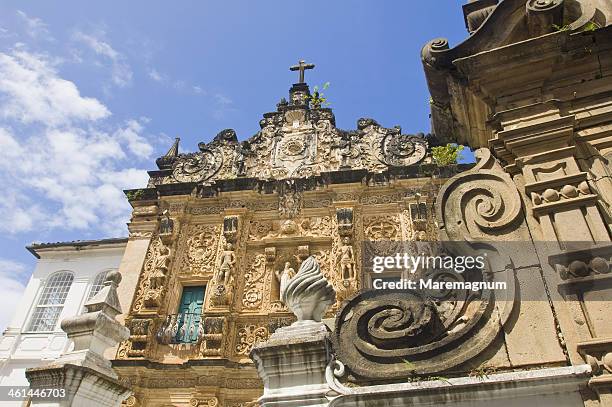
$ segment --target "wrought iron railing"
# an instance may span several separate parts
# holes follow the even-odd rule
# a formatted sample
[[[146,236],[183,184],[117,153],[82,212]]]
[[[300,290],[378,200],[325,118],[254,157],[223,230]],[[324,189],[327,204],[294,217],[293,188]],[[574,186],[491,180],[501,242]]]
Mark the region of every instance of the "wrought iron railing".
[[[167,315],[166,318],[160,327],[157,333],[157,339],[160,344],[177,344],[182,343],[186,344],[191,343],[199,343],[203,340],[204,331],[202,314],[198,313],[180,313]]]

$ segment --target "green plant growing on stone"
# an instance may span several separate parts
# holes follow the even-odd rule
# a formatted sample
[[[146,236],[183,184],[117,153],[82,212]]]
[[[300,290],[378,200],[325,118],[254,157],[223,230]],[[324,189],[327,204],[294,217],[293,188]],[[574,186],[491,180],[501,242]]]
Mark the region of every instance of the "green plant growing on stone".
[[[129,201],[138,200],[142,199],[144,196],[144,191],[140,189],[136,190],[128,191],[126,194],[126,195]]]
[[[481,366],[469,372],[469,377],[475,377],[479,379],[480,380],[484,380],[489,378],[489,374],[495,373],[496,372],[496,368],[491,366]]]
[[[581,31],[584,32],[591,32],[596,30],[600,28],[602,28],[601,25],[594,21],[589,21],[583,26]],[[553,24],[552,27],[556,32],[565,31],[571,30],[571,26],[567,24],[563,25],[561,25]]]
[[[589,32],[594,31],[600,28],[602,28],[601,25],[593,21],[589,21],[583,28],[582,31],[585,32]]]
[[[556,32],[565,31],[570,30],[571,27],[570,26],[566,24],[567,25],[561,25],[553,24],[552,27]]]
[[[446,383],[452,386],[453,385],[448,378],[441,376],[431,376],[427,377],[427,380],[434,381],[441,381]]]
[[[400,358],[400,359],[406,366],[410,373],[414,375],[416,371],[416,365],[412,362],[406,359]],[[409,382],[414,381],[418,381],[421,379],[418,377],[409,377],[408,380]]]
[[[455,164],[464,157],[461,154],[465,146],[450,143],[445,146],[432,147],[432,155],[433,159],[438,166],[446,166]]]
[[[313,94],[308,97],[311,103],[313,108],[318,109],[316,108],[326,107],[330,105],[327,99],[324,95],[322,91],[327,89],[330,85],[330,82],[325,82],[319,91],[319,85],[315,86],[313,90]]]

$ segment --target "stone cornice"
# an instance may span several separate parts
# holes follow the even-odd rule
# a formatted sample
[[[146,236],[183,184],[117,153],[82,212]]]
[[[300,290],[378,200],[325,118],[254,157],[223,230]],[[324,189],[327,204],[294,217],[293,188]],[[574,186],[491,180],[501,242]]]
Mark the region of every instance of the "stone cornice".
[[[486,400],[491,403],[491,395],[494,391],[497,397],[518,397],[522,395],[547,394],[566,391],[573,392],[586,386],[591,375],[591,367],[587,365],[572,366],[493,374],[482,377],[466,377],[434,380],[421,382],[368,386],[353,388],[335,385],[330,386],[342,395],[330,402],[329,407],[351,406],[362,405],[356,404],[357,400],[362,403],[368,400],[387,401],[395,400],[394,405],[399,405],[400,400],[412,400],[416,398],[424,404],[442,405],[450,395],[460,397],[462,401],[475,400]]]
[[[459,172],[470,169],[474,164],[460,164],[450,167],[439,167],[434,164],[413,165],[415,166],[389,167],[386,171],[378,172],[373,172],[365,170],[344,170],[320,173],[320,175],[303,178],[299,178],[291,180],[297,190],[304,191],[314,191],[326,186],[339,185],[352,183],[373,184],[387,183],[399,180],[431,177],[448,178]],[[200,185],[192,182],[157,185],[152,187],[125,191],[129,197],[141,191],[142,199],[130,199],[133,206],[151,205],[155,203],[155,197],[168,197],[186,195],[195,195],[201,198],[212,198],[224,193],[245,191],[257,191],[262,194],[272,194],[277,192],[287,180],[265,180],[254,178],[240,177],[240,178],[217,180],[207,185]]]

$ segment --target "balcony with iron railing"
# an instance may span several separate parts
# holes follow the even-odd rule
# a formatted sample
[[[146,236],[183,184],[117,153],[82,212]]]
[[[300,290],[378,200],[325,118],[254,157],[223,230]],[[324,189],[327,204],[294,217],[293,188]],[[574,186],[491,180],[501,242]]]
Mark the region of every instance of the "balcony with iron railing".
[[[172,344],[199,344],[204,338],[205,330],[203,325],[204,321],[201,313],[180,313],[176,314],[171,314],[167,315],[164,321],[161,325],[157,333],[157,339],[159,343],[167,345]]]
[[[205,316],[200,313],[178,313],[166,315],[156,334],[157,341],[161,344],[170,346],[174,352],[179,352],[179,356],[188,358],[215,357],[221,356],[221,352],[223,347],[223,333],[225,329],[224,318],[216,316]]]

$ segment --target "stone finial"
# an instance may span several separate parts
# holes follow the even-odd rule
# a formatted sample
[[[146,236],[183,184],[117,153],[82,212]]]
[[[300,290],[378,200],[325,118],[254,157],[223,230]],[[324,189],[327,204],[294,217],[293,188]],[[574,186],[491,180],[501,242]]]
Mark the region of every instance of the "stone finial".
[[[287,282],[283,287],[281,291],[281,300],[296,316],[299,321],[313,321],[320,322],[323,315],[328,306],[334,302],[336,297],[333,287],[323,274],[317,261],[313,256],[309,256],[301,265],[298,273]]]
[[[64,319],[61,323],[61,327],[67,334],[68,338],[74,342],[74,349],[70,352],[63,354],[56,363],[70,363],[95,369],[113,378],[117,377],[111,367],[111,363],[103,357],[105,350],[128,338],[129,330],[116,321],[115,317],[122,312],[117,293],[117,287],[122,278],[118,271],[110,271],[107,275],[102,289],[85,304],[86,312],[80,315]]]
[[[177,137],[165,155],[157,158],[156,163],[159,169],[171,169],[174,161],[179,155],[179,148],[180,138]]]

